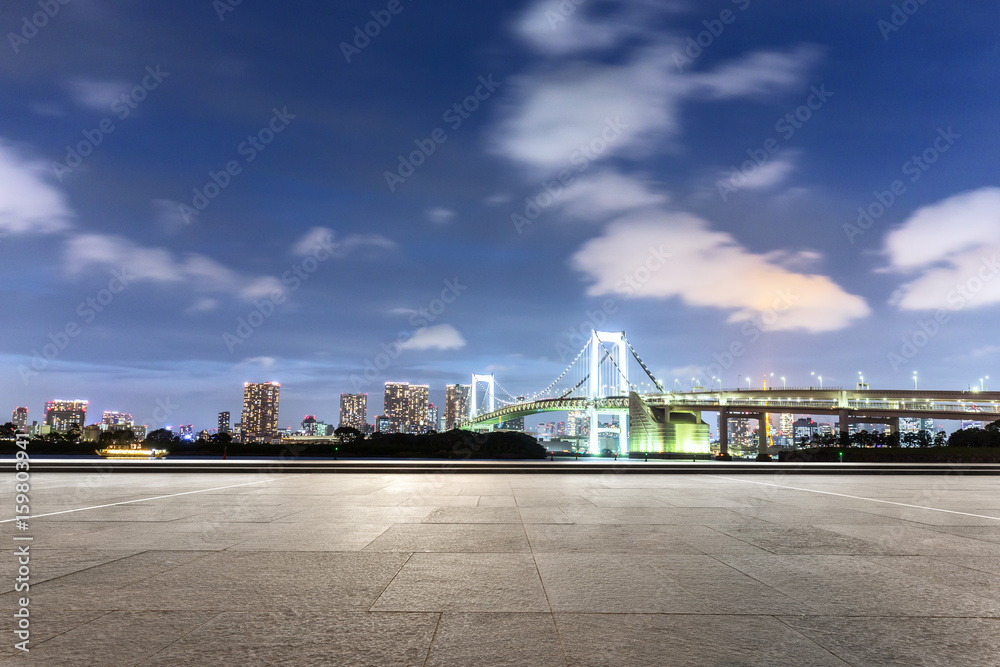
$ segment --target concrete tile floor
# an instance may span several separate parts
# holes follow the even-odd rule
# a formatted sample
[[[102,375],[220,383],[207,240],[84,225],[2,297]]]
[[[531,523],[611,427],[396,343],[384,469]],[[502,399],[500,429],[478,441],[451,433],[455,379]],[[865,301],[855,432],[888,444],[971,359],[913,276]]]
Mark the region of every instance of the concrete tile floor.
[[[1000,478],[945,476],[682,475],[340,474],[34,474],[31,483],[35,515],[163,496],[145,501],[36,518],[31,521],[31,653],[15,651],[9,621],[0,664],[79,665],[615,665],[1000,665]],[[16,563],[10,548],[0,560],[0,607],[8,620],[20,594],[13,591]],[[0,484],[0,502],[13,505],[13,484]]]

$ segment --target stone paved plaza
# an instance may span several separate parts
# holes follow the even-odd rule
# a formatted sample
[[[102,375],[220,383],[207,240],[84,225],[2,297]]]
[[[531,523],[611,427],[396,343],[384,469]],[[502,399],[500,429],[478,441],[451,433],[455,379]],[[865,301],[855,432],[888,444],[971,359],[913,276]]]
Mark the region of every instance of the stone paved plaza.
[[[569,474],[33,474],[32,478],[33,514],[31,527],[30,655],[13,649],[15,591],[14,523],[2,523],[7,555],[0,563],[5,617],[0,665],[415,665],[607,666],[658,665],[1000,665],[1000,477],[903,475]],[[13,486],[4,482],[2,497],[8,511],[13,505]]]

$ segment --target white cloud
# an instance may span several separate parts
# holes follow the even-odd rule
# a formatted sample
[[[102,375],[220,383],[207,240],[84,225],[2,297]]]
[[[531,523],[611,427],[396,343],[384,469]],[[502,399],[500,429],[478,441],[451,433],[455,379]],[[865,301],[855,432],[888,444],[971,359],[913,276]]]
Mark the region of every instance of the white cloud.
[[[974,308],[1000,303],[1000,187],[987,187],[950,197],[942,201],[919,209],[899,227],[886,236],[885,250],[891,269],[918,275],[901,286],[893,296],[892,303],[902,310],[920,310]]]
[[[862,297],[849,294],[826,276],[794,272],[776,263],[768,256],[753,253],[742,247],[728,234],[710,230],[707,222],[689,214],[644,211],[630,215],[609,225],[603,235],[585,243],[572,257],[572,265],[592,282],[587,291],[592,296],[619,294],[625,298],[680,299],[685,305],[723,309],[731,312],[729,322],[745,321],[764,315],[764,323],[770,330],[802,330],[813,332],[838,330],[869,314],[870,310]]]
[[[640,208],[665,204],[670,199],[666,194],[655,192],[650,189],[646,182],[635,176],[626,176],[610,169],[582,177],[570,184],[555,201],[555,206],[560,207],[567,216],[589,220],[600,220],[612,215]]]
[[[174,233],[178,231],[183,227],[189,224],[189,222],[180,211],[181,202],[169,199],[154,199],[152,202],[156,219],[158,223],[165,232]]]
[[[189,314],[208,312],[215,310],[219,305],[220,302],[217,299],[206,297],[199,298],[187,308],[185,312]]]
[[[272,367],[276,363],[276,358],[267,356],[259,356],[255,357],[245,358],[238,363],[237,366],[254,365],[266,368]]]
[[[310,255],[314,253],[317,248],[329,247],[334,245],[334,240],[335,233],[331,229],[323,227],[313,227],[293,245],[292,252],[297,255]]]
[[[758,51],[747,54],[739,59],[725,63],[712,71],[692,74],[692,82],[697,91],[706,93],[709,98],[720,99],[764,95],[792,88],[805,78],[808,71],[819,59],[820,51],[814,46],[802,45],[789,52],[773,51]]]
[[[802,81],[809,67],[816,61],[817,50],[804,46],[787,52],[772,51],[751,53],[707,72],[679,72],[669,57],[676,43],[665,37],[662,46],[640,51],[624,64],[585,64],[576,62],[511,81],[512,97],[504,117],[491,138],[492,151],[515,161],[544,170],[576,166],[582,155],[589,161],[624,154],[641,156],[679,133],[679,107],[687,101],[752,97],[794,87]]]
[[[346,236],[340,241],[336,240],[336,234],[333,230],[323,227],[313,227],[306,234],[293,244],[292,253],[303,256],[312,255],[320,250],[325,250],[335,257],[344,257],[355,251],[363,249],[391,250],[397,247],[396,243],[381,235],[377,234],[360,235],[356,234]]]
[[[83,107],[99,111],[110,112],[112,103],[117,98],[127,91],[130,87],[127,82],[119,80],[102,80],[79,78],[68,82],[67,87],[74,102]]]
[[[401,349],[418,350],[437,349],[444,350],[459,349],[465,346],[466,342],[460,333],[451,324],[440,324],[418,329],[414,332],[412,337],[401,345]]]
[[[427,219],[434,224],[443,225],[448,223],[455,217],[455,211],[450,209],[440,207],[436,207],[428,210],[426,213]]]
[[[795,167],[795,158],[792,154],[784,157],[772,159],[760,165],[748,174],[737,172],[729,171],[727,181],[733,187],[739,189],[764,189],[776,186],[782,182],[791,174]]]
[[[604,3],[601,9],[614,10],[614,15],[591,16],[591,10],[600,3],[590,0],[586,2],[569,0],[537,0],[524,11],[513,25],[514,33],[536,51],[547,55],[562,56],[586,52],[602,51],[616,46],[627,39],[651,35],[650,22],[657,14],[678,9],[682,4],[660,0],[654,3],[643,0],[627,0],[615,3]]]
[[[484,205],[489,206],[497,206],[509,202],[511,199],[511,195],[504,193],[500,193],[489,196],[483,202]]]
[[[273,276],[248,276],[228,268],[209,257],[193,252],[180,259],[167,249],[145,247],[119,236],[100,234],[80,234],[69,239],[66,244],[65,263],[70,275],[77,275],[88,269],[96,267],[109,271],[121,271],[127,280],[147,281],[185,285],[200,292],[231,294],[247,301],[285,292],[281,282]]]
[[[556,71],[528,76],[511,83],[515,100],[492,138],[492,150],[517,162],[547,170],[570,167],[592,143],[603,147],[595,157],[607,157],[628,150],[633,151],[649,145],[644,141],[653,133],[669,136],[677,130],[677,103],[687,87],[680,76],[670,71],[662,53],[648,53],[626,65],[587,65],[576,63]]]
[[[69,227],[69,219],[72,214],[61,191],[49,182],[51,173],[41,161],[27,158],[8,143],[0,141],[0,233],[15,234],[58,232]]]
[[[51,103],[41,102],[36,102],[28,105],[28,109],[33,113],[40,116],[55,118],[64,116],[66,114],[59,105]]]

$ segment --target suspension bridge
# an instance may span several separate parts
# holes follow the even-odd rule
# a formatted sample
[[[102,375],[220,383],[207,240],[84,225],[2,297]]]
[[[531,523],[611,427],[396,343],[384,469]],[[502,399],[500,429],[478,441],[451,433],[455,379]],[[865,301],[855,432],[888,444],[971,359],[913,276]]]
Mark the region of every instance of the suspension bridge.
[[[471,430],[490,429],[520,417],[547,412],[583,412],[586,416],[589,453],[601,453],[600,434],[617,433],[620,454],[643,452],[710,453],[709,426],[700,418],[703,412],[718,413],[720,454],[728,453],[728,419],[755,419],[758,424],[758,444],[769,442],[769,414],[826,415],[836,416],[841,434],[846,437],[850,424],[883,424],[898,433],[900,418],[992,421],[1000,418],[1000,391],[900,390],[872,390],[865,383],[852,390],[835,387],[773,387],[722,389],[692,387],[690,392],[665,390],[627,339],[624,332],[595,332],[562,373],[544,389],[529,395],[514,396],[497,382],[494,374],[473,374],[466,406],[466,419],[458,425]],[[639,381],[630,380],[629,366],[640,368]],[[602,415],[615,417],[617,424],[599,421]]]
[[[633,451],[668,451],[709,453],[709,428],[700,418],[697,411],[672,409],[648,404],[640,394],[663,395],[663,388],[628,340],[624,332],[595,332],[559,376],[545,388],[530,395],[514,396],[497,382],[494,374],[473,374],[467,406],[467,419],[459,426],[472,429],[488,429],[517,418],[545,412],[585,412],[587,428],[583,429],[589,438],[588,450],[594,454],[601,452],[601,434],[616,434],[622,454]],[[629,368],[633,363],[652,384],[646,384],[644,379],[638,384],[630,381]],[[618,422],[601,422],[600,416],[613,416]],[[644,391],[642,385],[648,386],[650,391]]]

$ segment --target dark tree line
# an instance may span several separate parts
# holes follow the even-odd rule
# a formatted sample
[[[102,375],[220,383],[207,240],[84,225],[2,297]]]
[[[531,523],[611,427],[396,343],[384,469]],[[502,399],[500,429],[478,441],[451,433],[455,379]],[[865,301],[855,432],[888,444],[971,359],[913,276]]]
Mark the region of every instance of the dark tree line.
[[[529,434],[510,432],[475,433],[456,429],[445,432],[431,432],[424,434],[392,434],[376,433],[367,438],[357,429],[342,426],[334,432],[339,441],[320,444],[276,444],[261,442],[236,442],[229,433],[217,433],[205,439],[184,440],[166,429],[154,429],[143,440],[144,447],[167,450],[171,456],[263,456],[332,458],[337,457],[385,457],[461,459],[480,458],[534,459],[546,457],[545,449]],[[64,455],[93,455],[96,449],[111,446],[126,446],[134,441],[135,433],[127,429],[103,432],[98,442],[81,442],[78,426],[64,433],[52,432],[32,439],[28,449],[34,453]],[[9,422],[0,427],[0,453],[14,454],[16,428]]]

